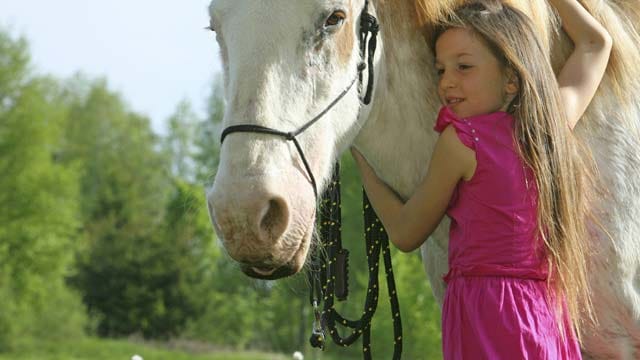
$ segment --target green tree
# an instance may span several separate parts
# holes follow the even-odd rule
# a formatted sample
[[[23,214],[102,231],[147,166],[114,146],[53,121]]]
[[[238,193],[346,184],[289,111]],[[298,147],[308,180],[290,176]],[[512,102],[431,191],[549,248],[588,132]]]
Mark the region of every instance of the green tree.
[[[217,257],[217,249],[213,244],[213,239],[206,212],[196,205],[204,202],[204,195],[192,186],[182,182],[177,182],[168,202],[163,224],[155,229],[154,236],[139,238],[129,238],[124,241],[116,241],[123,236],[114,230],[109,241],[98,242],[92,249],[90,265],[83,263],[80,280],[86,293],[85,300],[99,317],[98,334],[112,336],[139,333],[148,338],[159,338],[164,339],[180,335],[188,321],[203,312],[207,299],[210,263]]]
[[[168,273],[172,275],[173,284],[164,284],[164,296],[167,313],[175,312],[166,323],[175,324],[175,330],[169,333],[176,335],[183,330],[189,320],[199,317],[204,311],[208,303],[213,285],[212,272],[216,261],[220,256],[220,251],[211,228],[205,202],[204,194],[199,187],[176,180],[173,194],[168,203],[164,224],[160,229],[161,233],[156,237],[164,242],[157,247],[163,249],[164,255],[155,257],[156,264],[159,268],[159,273]],[[163,328],[157,323],[155,331]]]
[[[263,322],[262,334],[269,343],[269,349],[280,352],[289,353],[305,349],[311,334],[313,319],[313,315],[309,301],[309,293],[308,280],[304,274],[299,274],[289,278],[273,282],[270,294],[262,300],[260,305],[268,310],[262,312]]]
[[[29,76],[30,56],[28,50],[28,44],[25,38],[20,38],[14,39],[5,28],[0,28],[0,108],[4,111],[8,110],[12,102],[18,98],[20,90],[28,80]]]
[[[151,132],[148,119],[129,111],[120,97],[110,91],[104,81],[94,81],[88,86],[73,85],[72,91],[87,89],[88,93],[71,97],[69,123],[66,132],[67,147],[61,157],[67,162],[79,166],[83,213],[83,232],[85,243],[77,250],[78,271],[70,280],[82,292],[84,301],[97,324],[97,333],[106,336],[124,335],[137,332],[150,336],[158,335],[152,328],[158,314],[163,315],[163,286],[170,286],[171,271],[154,273],[160,266],[153,262],[167,252],[158,245],[158,230],[162,224],[170,188],[167,160],[157,151],[159,139]],[[170,330],[159,330],[164,336]]]
[[[0,273],[0,350],[11,347],[18,337],[32,336],[47,337],[79,335],[84,324],[78,297],[65,286],[64,280],[72,261],[69,251],[77,237],[76,232],[79,226],[77,174],[75,169],[62,166],[55,158],[61,146],[59,139],[64,123],[64,108],[58,105],[59,94],[57,83],[50,79],[34,77],[27,73],[29,58],[26,41],[22,39],[14,40],[0,28]]]
[[[163,141],[164,149],[170,158],[171,166],[172,175],[190,181],[194,181],[196,176],[194,158],[196,149],[194,143],[196,127],[200,123],[189,102],[184,100],[177,105],[176,109],[168,120],[168,135]]]
[[[196,150],[194,156],[194,161],[196,165],[196,182],[207,185],[211,183],[217,170],[219,161],[221,127],[225,106],[223,97],[222,76],[219,74],[215,76],[211,86],[211,91],[207,103],[207,113],[206,118],[199,122],[196,128],[196,136],[194,140]]]
[[[147,118],[129,111],[120,96],[110,91],[104,79],[81,85],[73,84],[76,89],[86,88],[89,93],[73,95],[71,102],[66,137],[67,145],[62,155],[64,160],[70,163],[77,163],[81,172],[81,189],[85,229],[90,232],[96,224],[109,223],[119,229],[128,227],[129,234],[145,235],[160,221],[164,209],[160,205],[166,200],[169,183],[167,168],[168,161],[157,152],[159,138],[152,132]]]
[[[251,348],[262,348],[271,349],[271,345],[266,339],[268,334],[262,330],[266,328],[266,315],[270,310],[264,302],[269,293],[268,286],[265,282],[256,281],[244,276],[230,258],[224,256],[218,258],[212,270],[209,284],[210,286],[204,311],[190,323],[188,330],[185,334],[186,337],[240,350]]]

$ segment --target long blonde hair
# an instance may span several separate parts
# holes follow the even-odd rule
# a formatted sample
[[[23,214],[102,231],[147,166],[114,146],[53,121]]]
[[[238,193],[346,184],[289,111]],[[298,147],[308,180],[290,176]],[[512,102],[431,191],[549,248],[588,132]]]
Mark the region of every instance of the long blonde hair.
[[[504,71],[511,70],[517,75],[520,89],[507,110],[515,116],[515,137],[522,160],[534,171],[539,194],[537,214],[538,230],[548,252],[550,274],[548,282],[550,297],[559,320],[563,313],[563,295],[577,336],[581,341],[583,321],[596,323],[586,272],[586,260],[589,251],[587,219],[595,220],[590,212],[592,199],[596,189],[595,176],[595,163],[589,151],[577,142],[569,127],[562,103],[558,86],[549,58],[528,17],[517,9],[493,0],[483,0],[464,5],[456,10],[434,28],[429,39],[435,54],[435,42],[444,31],[451,28],[467,28],[480,37],[503,66]],[[561,320],[558,325],[563,329]]]

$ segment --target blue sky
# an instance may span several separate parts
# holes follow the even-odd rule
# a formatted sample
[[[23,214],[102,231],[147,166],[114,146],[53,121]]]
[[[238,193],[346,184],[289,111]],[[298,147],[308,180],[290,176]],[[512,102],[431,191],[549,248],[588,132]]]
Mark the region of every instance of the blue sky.
[[[155,132],[164,132],[166,118],[173,112],[177,103],[182,99],[188,99],[198,114],[203,114],[209,87],[215,73],[220,71],[218,51],[213,34],[202,29],[208,25],[207,7],[210,0],[100,0],[0,0],[0,26],[10,29],[14,35],[23,35],[29,40],[32,59],[36,72],[51,74],[60,77],[67,77],[80,70],[91,77],[105,76],[110,88],[122,94],[132,110],[150,116]]]

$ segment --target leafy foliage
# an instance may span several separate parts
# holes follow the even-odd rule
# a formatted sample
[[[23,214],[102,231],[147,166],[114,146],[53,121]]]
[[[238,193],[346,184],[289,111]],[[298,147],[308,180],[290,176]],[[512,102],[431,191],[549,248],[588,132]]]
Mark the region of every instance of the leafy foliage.
[[[206,117],[198,122],[195,137],[193,140],[196,150],[193,159],[196,165],[196,181],[201,184],[208,185],[213,182],[213,178],[218,167],[220,146],[219,140],[222,132],[221,124],[224,112],[224,107],[222,83],[223,81],[222,77],[219,73],[214,79],[211,86],[211,91],[207,103],[207,113]]]
[[[55,105],[60,93],[51,79],[31,77],[27,75],[28,57],[25,40],[13,40],[7,33],[0,31],[0,175],[0,273],[0,349],[10,348],[17,337],[25,335],[55,336],[79,333],[83,322],[83,315],[77,299],[64,284],[64,277],[71,263],[70,249],[77,238],[76,231],[79,225],[77,173],[73,167],[66,167],[56,161],[56,154],[59,149],[59,135],[64,124],[64,112]]]
[[[158,149],[158,139],[151,133],[147,119],[128,112],[120,99],[109,91],[103,83],[97,83],[91,89],[86,101],[74,104],[70,113],[71,125],[68,134],[71,146],[65,156],[70,161],[82,164],[82,186],[85,203],[85,221],[86,249],[78,254],[78,272],[72,281],[81,292],[91,315],[97,319],[97,333],[102,336],[119,336],[139,333],[150,338],[167,338],[179,335],[188,320],[200,313],[204,305],[199,292],[210,258],[214,255],[213,238],[203,205],[205,196],[198,189],[170,175],[171,162]]]

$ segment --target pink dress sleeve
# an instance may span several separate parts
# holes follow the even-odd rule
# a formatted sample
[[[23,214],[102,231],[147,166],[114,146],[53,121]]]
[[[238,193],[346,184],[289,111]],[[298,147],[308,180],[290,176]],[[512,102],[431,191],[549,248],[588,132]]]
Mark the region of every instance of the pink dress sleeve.
[[[475,143],[470,125],[463,120],[458,118],[448,107],[444,106],[440,109],[434,129],[441,134],[448,125],[453,125],[458,137],[463,144],[469,148],[475,151]]]

